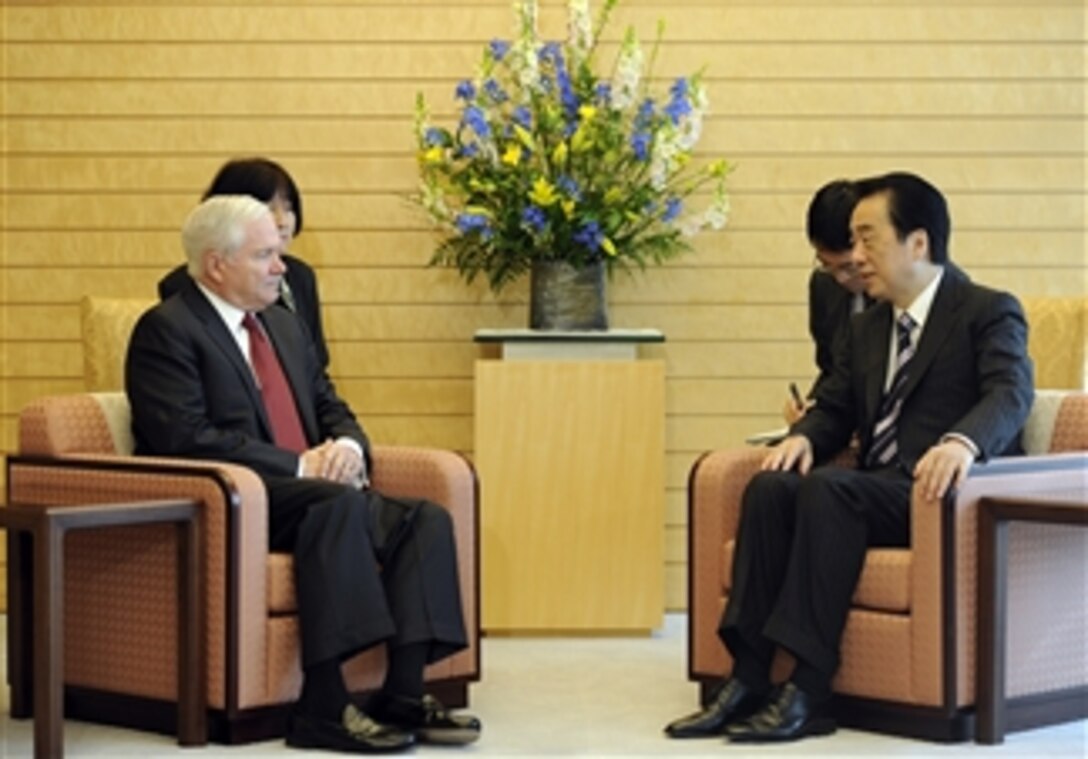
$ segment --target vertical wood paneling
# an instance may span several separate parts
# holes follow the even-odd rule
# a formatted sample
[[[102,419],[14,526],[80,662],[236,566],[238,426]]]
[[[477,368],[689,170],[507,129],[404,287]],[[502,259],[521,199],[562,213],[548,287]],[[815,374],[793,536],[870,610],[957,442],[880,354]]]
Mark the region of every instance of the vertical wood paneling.
[[[263,153],[283,162],[303,186],[308,224],[296,250],[317,267],[325,299],[334,378],[382,442],[472,447],[472,332],[476,327],[519,326],[525,321],[525,287],[515,287],[500,299],[425,265],[432,242],[419,216],[403,201],[413,184],[411,106],[416,90],[426,91],[440,117],[453,114],[447,94],[470,70],[487,38],[508,36],[512,20],[507,0],[408,3],[342,0],[313,4],[295,0],[81,0],[4,3],[2,24],[0,164],[0,426],[3,452],[13,451],[17,407],[35,394],[79,385],[78,299],[86,293],[149,297],[160,274],[181,257],[175,229],[222,160]],[[1080,0],[838,3],[831,0],[745,2],[624,0],[609,35],[608,53],[628,21],[648,40],[659,16],[669,23],[656,74],[665,79],[706,65],[712,106],[699,158],[721,153],[738,162],[731,229],[699,240],[695,253],[658,271],[614,281],[613,322],[622,327],[661,327],[670,340],[657,354],[667,365],[667,604],[684,607],[684,495],[686,467],[703,448],[738,444],[747,432],[774,425],[787,381],[807,382],[812,373],[805,327],[804,284],[809,257],[800,227],[810,191],[827,179],[904,168],[924,173],[948,193],[954,217],[953,255],[979,279],[1026,295],[1086,295],[1085,10]],[[544,1],[544,33],[562,34],[562,1]]]

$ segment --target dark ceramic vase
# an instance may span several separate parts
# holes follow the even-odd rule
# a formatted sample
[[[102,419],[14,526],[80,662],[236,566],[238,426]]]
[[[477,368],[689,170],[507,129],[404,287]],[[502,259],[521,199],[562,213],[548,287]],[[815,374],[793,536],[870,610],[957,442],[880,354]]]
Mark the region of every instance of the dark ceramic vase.
[[[608,326],[604,262],[600,261],[579,267],[561,261],[535,261],[532,266],[530,277],[530,328],[540,330],[607,330]]]

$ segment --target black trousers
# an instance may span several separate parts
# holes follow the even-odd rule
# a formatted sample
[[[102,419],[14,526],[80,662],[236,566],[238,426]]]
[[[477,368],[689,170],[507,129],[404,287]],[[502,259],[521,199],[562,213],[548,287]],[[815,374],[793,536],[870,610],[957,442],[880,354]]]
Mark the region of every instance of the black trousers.
[[[869,547],[896,547],[909,545],[909,508],[911,480],[899,469],[864,471],[827,465],[802,476],[794,472],[761,472],[750,482],[744,493],[734,557],[731,594],[719,626],[719,635],[737,663],[733,674],[760,672],[766,680],[776,644],[782,646],[826,677],[828,682],[838,668],[840,641],[853,594]]]
[[[266,479],[270,508],[269,549],[294,553],[303,668],[334,658],[342,660],[385,640],[392,646],[429,643],[428,664],[463,649],[467,644],[461,604],[452,520],[445,508],[423,500],[394,500],[372,490],[365,491],[317,479]]]

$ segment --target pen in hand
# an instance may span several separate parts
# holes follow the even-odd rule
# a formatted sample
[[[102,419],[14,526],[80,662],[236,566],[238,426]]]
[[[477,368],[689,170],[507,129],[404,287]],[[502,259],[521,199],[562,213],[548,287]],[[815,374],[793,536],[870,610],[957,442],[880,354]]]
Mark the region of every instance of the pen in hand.
[[[805,407],[804,401],[795,382],[789,382],[789,390],[792,398],[796,406],[799,410],[803,410]]]

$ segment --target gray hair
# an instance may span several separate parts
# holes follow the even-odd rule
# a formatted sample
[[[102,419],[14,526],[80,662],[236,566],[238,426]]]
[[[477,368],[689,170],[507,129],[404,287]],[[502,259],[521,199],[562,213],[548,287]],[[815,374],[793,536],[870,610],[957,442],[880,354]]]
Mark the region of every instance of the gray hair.
[[[203,255],[212,249],[228,257],[240,248],[245,238],[247,225],[256,219],[271,214],[266,205],[248,195],[223,195],[209,198],[198,205],[189,215],[182,226],[181,237],[188,263],[189,274],[196,279],[201,273]]]

